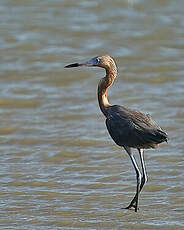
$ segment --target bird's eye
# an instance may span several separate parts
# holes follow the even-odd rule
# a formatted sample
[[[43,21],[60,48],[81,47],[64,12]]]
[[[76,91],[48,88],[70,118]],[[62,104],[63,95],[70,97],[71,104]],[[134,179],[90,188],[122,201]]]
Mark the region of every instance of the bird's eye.
[[[98,58],[96,58],[97,64],[101,63],[100,62],[100,59]]]

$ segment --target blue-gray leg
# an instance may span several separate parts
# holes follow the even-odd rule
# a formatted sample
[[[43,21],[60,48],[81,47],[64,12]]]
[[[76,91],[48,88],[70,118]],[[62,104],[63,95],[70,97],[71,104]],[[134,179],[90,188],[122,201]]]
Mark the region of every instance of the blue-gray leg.
[[[135,197],[134,198],[128,207],[125,208],[128,209],[132,207],[135,208],[135,212],[137,212],[138,208],[138,204],[139,194],[141,187],[142,182],[141,184],[142,179],[141,181],[141,176],[142,176],[138,167],[135,159],[130,148],[128,147],[124,147],[127,152],[129,155],[133,165],[136,172],[137,185]]]
[[[138,149],[141,163],[142,171],[142,175],[143,173],[141,180],[140,188],[139,189],[139,193],[140,193],[144,185],[147,181],[146,168],[145,169],[144,156],[144,150],[142,149]],[[130,203],[130,205],[125,208],[127,209],[131,209],[129,208],[133,207],[135,208],[137,200],[137,194],[136,194]]]

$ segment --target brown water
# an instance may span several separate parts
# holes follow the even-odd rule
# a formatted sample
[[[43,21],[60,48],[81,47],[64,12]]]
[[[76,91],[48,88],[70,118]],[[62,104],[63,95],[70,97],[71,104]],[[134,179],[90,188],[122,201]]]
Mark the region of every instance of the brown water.
[[[184,229],[184,143],[183,139],[184,121],[184,102],[183,98],[184,86],[184,1],[126,0],[102,1],[47,0],[43,1],[1,0],[0,11],[0,147],[0,229],[37,229],[134,229]],[[111,103],[124,105],[150,113],[153,117],[169,135],[169,144],[163,144],[156,150],[147,150],[145,155],[149,181],[145,187],[140,199],[140,209],[138,213],[120,208],[128,205],[134,194],[136,182],[133,168],[127,154],[112,142],[106,130],[104,118],[99,109],[96,97],[96,90],[99,79],[104,75],[103,70],[97,68],[87,69],[63,69],[64,65],[108,53],[115,58],[119,67],[119,76],[110,92]]]

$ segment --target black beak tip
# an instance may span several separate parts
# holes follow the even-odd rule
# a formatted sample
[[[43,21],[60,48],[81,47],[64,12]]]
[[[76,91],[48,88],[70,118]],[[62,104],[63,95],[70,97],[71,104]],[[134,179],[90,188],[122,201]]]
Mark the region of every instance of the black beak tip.
[[[74,63],[72,64],[67,65],[63,68],[67,68],[78,67],[79,65],[79,63]]]

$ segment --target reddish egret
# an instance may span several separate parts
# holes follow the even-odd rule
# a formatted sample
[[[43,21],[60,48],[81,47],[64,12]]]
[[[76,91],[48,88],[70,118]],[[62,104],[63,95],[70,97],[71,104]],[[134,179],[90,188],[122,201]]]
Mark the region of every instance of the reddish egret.
[[[95,66],[99,67],[104,68],[106,72],[106,76],[100,80],[98,87],[98,98],[99,106],[102,112],[106,118],[106,125],[110,135],[116,144],[124,148],[130,157],[132,163],[136,173],[137,185],[136,189],[136,193],[129,205],[124,209],[129,209],[134,208],[136,213],[138,209],[138,201],[139,195],[143,187],[147,180],[145,165],[144,160],[144,149],[155,148],[159,144],[166,141],[167,143],[167,134],[153,121],[149,115],[143,113],[136,110],[130,109],[126,107],[117,105],[110,105],[107,95],[108,88],[112,85],[117,75],[117,68],[115,62],[112,57],[106,55],[99,57],[95,57],[86,62],[80,63],[76,63],[65,66],[67,68],[82,66]],[[131,148],[136,148],[139,153],[141,166],[142,170],[142,175],[132,152]]]

